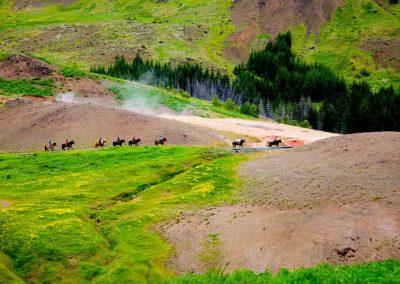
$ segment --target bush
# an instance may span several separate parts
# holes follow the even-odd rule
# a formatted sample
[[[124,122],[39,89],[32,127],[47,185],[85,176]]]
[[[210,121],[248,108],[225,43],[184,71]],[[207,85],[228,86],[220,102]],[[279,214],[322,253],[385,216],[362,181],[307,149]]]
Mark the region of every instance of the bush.
[[[259,108],[258,106],[254,104],[249,104],[251,103],[247,102],[240,107],[240,112],[247,115],[255,117],[258,117],[259,115]]]
[[[312,125],[311,124],[307,119],[305,119],[299,123],[299,126],[304,128],[308,128],[312,129]]]
[[[65,76],[66,77],[71,77],[80,78],[84,76],[85,74],[84,72],[79,69],[78,69],[76,65],[71,66],[73,67],[65,67],[61,70],[61,74]]]
[[[232,99],[228,99],[225,103],[225,108],[228,110],[237,110],[238,107]]]
[[[212,103],[213,105],[219,107],[217,106],[221,106],[221,102],[218,96],[216,95],[215,95],[212,100]]]

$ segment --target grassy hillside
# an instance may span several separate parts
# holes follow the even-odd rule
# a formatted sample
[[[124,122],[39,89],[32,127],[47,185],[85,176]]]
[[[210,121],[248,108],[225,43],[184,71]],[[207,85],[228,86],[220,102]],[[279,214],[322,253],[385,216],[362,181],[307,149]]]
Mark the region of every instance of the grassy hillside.
[[[60,64],[77,63],[80,67],[88,68],[91,64],[110,60],[117,54],[132,54],[139,52],[146,56],[162,59],[185,60],[189,58],[222,67],[230,67],[229,63],[221,55],[225,39],[233,28],[229,22],[229,8],[231,1],[227,0],[207,1],[195,0],[175,1],[144,1],[136,0],[110,1],[78,0],[67,6],[56,5],[18,10],[13,8],[13,3],[18,1],[0,1],[0,39],[4,44],[3,51],[12,51],[24,50],[48,59],[53,63]]]
[[[344,5],[336,10],[331,21],[325,24],[319,34],[307,34],[305,24],[294,28],[294,45],[297,54],[301,56],[309,62],[319,62],[328,66],[337,74],[348,80],[365,80],[377,89],[382,86],[388,86],[393,83],[396,88],[400,88],[400,56],[398,52],[400,41],[400,5],[386,5],[382,7],[373,1],[365,0],[346,0]],[[374,54],[379,58],[377,62],[374,58]]]
[[[140,112],[147,108],[160,112],[162,112],[164,106],[178,113],[192,114],[197,116],[217,118],[232,117],[251,119],[255,118],[241,113],[240,113],[239,108],[233,109],[227,109],[222,101],[219,105],[214,105],[212,102],[191,97],[188,93],[171,89],[149,86],[141,83],[112,79],[116,82],[110,89],[117,97],[123,107],[136,109]]]
[[[232,1],[226,0],[206,1],[202,0],[166,1],[143,1],[135,0],[111,1],[77,0],[67,5],[56,5],[22,8],[25,1],[15,0],[13,1],[0,1],[0,39],[3,43],[1,53],[24,51],[47,59],[56,65],[70,65],[74,63],[85,69],[100,63],[109,63],[115,55],[125,54],[128,58],[139,52],[145,57],[166,61],[197,61],[207,66],[223,69],[231,73],[236,58],[227,58],[223,55],[228,43],[228,37],[242,27],[235,27],[231,21],[231,9]],[[400,5],[389,5],[386,0],[345,0],[345,4],[336,10],[331,21],[323,25],[318,34],[309,31],[305,24],[294,27],[296,52],[311,62],[319,62],[325,64],[347,79],[364,79],[377,87],[394,83],[398,88],[400,79],[399,70],[400,55],[395,51],[400,39]],[[45,3],[52,2],[38,0],[33,3]],[[261,34],[256,38],[264,38],[266,34]],[[236,44],[230,40],[228,44]]]
[[[13,277],[13,273],[24,279],[36,281],[78,282],[92,280],[100,282],[142,281],[163,279],[173,274],[164,265],[172,248],[151,228],[162,220],[176,217],[182,210],[198,208],[228,200],[238,186],[238,180],[235,175],[235,167],[244,157],[233,156],[225,151],[206,148],[172,147],[143,147],[134,149],[125,148],[96,151],[79,151],[67,153],[41,153],[16,155],[6,154],[0,155],[0,202],[0,272],[0,277]],[[14,266],[13,270],[4,269],[8,260]],[[3,261],[3,253],[9,257]]]

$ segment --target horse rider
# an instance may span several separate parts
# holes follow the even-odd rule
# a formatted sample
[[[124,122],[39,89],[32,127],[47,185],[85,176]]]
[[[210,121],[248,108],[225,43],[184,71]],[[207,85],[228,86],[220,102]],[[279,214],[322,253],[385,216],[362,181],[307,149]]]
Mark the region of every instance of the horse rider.
[[[99,139],[99,144],[102,145],[104,144],[104,141],[101,136]]]
[[[164,138],[161,134],[159,137],[159,142],[162,142]]]
[[[120,137],[118,135],[117,140],[118,144],[120,141]]]
[[[69,141],[68,137],[65,142],[65,145],[68,145]]]
[[[52,146],[52,141],[53,140],[49,139],[48,144],[51,148]]]

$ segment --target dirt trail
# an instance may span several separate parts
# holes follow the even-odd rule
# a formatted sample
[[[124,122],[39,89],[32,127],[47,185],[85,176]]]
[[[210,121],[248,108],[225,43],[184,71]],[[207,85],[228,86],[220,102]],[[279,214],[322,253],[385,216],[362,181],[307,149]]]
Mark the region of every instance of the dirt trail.
[[[16,102],[12,102],[6,107],[0,108],[0,151],[21,151],[42,150],[49,139],[59,144],[67,138],[76,140],[76,148],[92,148],[101,135],[107,142],[108,146],[118,136],[127,140],[134,136],[141,139],[144,145],[154,145],[154,141],[160,134],[168,138],[168,144],[189,145],[217,145],[225,143],[223,139],[217,132],[204,128],[161,118],[153,117],[119,109],[93,104],[76,104],[41,102],[35,102],[26,99],[22,99]]]
[[[161,117],[170,119],[195,125],[210,128],[214,130],[233,133],[239,136],[247,136],[256,138],[259,142],[253,143],[248,143],[246,146],[254,147],[265,146],[266,142],[277,137],[284,140],[282,141],[289,146],[294,144],[296,146],[300,144],[306,144],[338,135],[338,134],[331,133],[309,129],[288,125],[278,123],[271,121],[265,121],[251,120],[231,118],[217,119],[192,116],[162,115]]]
[[[210,250],[214,255],[213,266],[231,271],[243,267],[259,272],[267,269],[275,271],[283,267],[290,268],[315,265],[322,262],[337,263],[352,263],[400,257],[400,133],[388,132],[337,136],[283,152],[272,151],[261,154],[257,158],[242,165],[240,171],[245,181],[244,188],[240,195],[243,204],[221,206],[198,212],[184,212],[181,218],[166,224],[162,230],[164,237],[176,245],[176,254],[172,257],[170,265],[180,273],[195,272],[202,272],[211,265],[202,256]],[[207,241],[210,237],[218,239],[210,249]]]

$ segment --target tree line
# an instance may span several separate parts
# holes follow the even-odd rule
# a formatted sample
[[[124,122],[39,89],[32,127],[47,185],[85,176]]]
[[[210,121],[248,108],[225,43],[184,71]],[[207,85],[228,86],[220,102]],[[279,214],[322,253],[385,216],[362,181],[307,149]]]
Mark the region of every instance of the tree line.
[[[377,92],[373,92],[369,86],[364,82],[347,85],[343,79],[337,76],[328,68],[320,64],[308,64],[295,57],[291,50],[292,44],[292,35],[288,32],[278,35],[276,39],[267,43],[264,49],[252,52],[245,64],[237,65],[234,69],[235,78],[231,80],[227,75],[207,69],[196,63],[186,63],[173,66],[168,63],[162,63],[151,61],[145,61],[138,55],[130,62],[121,57],[117,57],[113,63],[106,68],[103,66],[92,68],[91,72],[132,80],[142,81],[148,84],[184,90],[194,97],[212,101],[217,105],[223,102],[227,108],[236,109],[243,113],[255,116],[262,115],[287,123],[329,131],[344,133],[350,133],[366,131],[395,130],[400,130],[400,94],[395,92],[393,87],[382,88]]]

